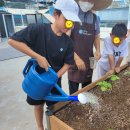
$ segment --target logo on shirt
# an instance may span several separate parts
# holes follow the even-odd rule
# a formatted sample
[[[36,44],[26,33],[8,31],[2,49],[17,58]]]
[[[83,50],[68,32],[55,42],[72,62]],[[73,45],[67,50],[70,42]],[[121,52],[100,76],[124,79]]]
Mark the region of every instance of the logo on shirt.
[[[63,48],[60,48],[60,52],[63,52]]]
[[[80,29],[78,33],[80,34],[78,35],[93,35],[87,32],[89,31],[86,30]]]
[[[121,54],[120,50],[119,52],[114,52],[114,56],[117,57],[115,56],[120,56]]]

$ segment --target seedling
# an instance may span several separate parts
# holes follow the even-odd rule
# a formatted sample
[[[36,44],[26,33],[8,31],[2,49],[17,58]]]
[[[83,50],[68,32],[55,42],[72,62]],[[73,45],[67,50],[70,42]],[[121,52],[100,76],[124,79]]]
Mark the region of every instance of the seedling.
[[[102,88],[100,89],[104,92],[110,90],[112,90],[112,87],[111,83],[104,81],[98,83],[96,84]]]
[[[111,75],[110,78],[111,81],[115,81],[121,79],[119,77],[115,75]]]

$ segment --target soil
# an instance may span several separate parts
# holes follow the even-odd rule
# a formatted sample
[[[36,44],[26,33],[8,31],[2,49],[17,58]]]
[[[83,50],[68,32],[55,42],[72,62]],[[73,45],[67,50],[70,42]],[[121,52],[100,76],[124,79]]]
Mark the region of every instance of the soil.
[[[97,86],[93,89],[88,92],[90,92],[97,96],[98,96],[99,99],[100,107],[93,106],[89,104],[87,104],[83,105],[77,102],[72,102],[65,107],[65,108],[61,110],[57,113],[54,115],[56,116],[61,120],[71,127],[75,130],[130,130],[130,73],[128,74],[126,74],[124,73],[128,71],[128,69],[124,70],[121,73],[117,75],[118,77],[119,75],[120,79],[116,81],[110,81],[108,78],[108,82],[111,82],[112,86],[113,87],[111,91],[107,92],[102,92],[100,88],[100,87]]]

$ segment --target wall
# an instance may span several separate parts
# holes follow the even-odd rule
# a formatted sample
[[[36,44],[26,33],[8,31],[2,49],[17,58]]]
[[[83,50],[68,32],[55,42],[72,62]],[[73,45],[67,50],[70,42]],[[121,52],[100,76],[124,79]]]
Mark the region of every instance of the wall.
[[[108,9],[97,12],[97,14],[100,18],[101,22],[101,26],[104,26],[111,27],[116,23],[120,22],[124,22],[126,25],[128,20],[129,8],[127,7],[123,8],[116,8]]]

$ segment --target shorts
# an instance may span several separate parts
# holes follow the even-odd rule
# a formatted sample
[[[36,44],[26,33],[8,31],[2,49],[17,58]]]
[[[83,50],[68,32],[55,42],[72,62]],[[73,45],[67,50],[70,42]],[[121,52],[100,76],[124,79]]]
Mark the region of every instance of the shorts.
[[[30,97],[27,95],[27,99],[26,100],[29,105],[41,105],[45,103],[46,103],[47,106],[50,106],[55,104],[56,103],[58,102],[53,101],[39,100],[35,100]],[[52,87],[51,93],[54,94],[61,95],[59,91],[54,87],[53,89]],[[61,78],[60,78],[57,83],[61,88]]]

